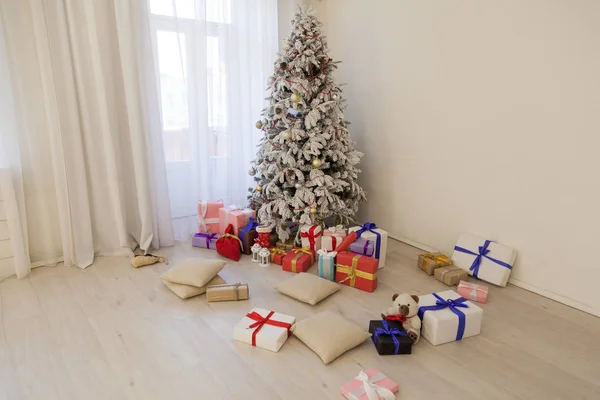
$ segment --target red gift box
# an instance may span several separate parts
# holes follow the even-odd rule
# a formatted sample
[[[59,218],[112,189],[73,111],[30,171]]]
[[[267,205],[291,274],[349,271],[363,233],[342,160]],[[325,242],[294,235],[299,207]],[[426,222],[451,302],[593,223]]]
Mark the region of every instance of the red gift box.
[[[378,282],[377,273],[379,260],[377,259],[345,251],[337,253],[336,262],[336,280],[337,282],[369,292],[373,292],[377,287]]]
[[[289,253],[283,249],[277,248],[272,248],[270,249],[271,255],[271,262],[276,263],[274,264],[282,265],[283,263],[283,258]]]
[[[315,260],[315,252],[308,249],[302,248],[298,248],[291,250],[288,254],[283,257],[283,261],[282,268],[285,271],[289,271],[295,273],[306,272],[313,264]]]
[[[351,244],[357,239],[357,235],[355,231],[351,231],[344,239],[335,249],[336,252],[347,251],[350,245]]]

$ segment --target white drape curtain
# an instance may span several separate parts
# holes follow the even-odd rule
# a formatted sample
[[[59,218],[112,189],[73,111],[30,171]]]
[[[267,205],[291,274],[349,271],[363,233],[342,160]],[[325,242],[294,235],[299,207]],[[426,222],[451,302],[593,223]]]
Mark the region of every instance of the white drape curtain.
[[[174,244],[164,164],[158,94],[156,90],[146,1],[101,0],[0,0],[0,12],[11,75],[10,93],[4,90],[8,75],[3,74],[1,97],[4,110],[9,109],[11,93],[15,103],[11,129],[2,129],[3,162],[15,193],[14,219],[18,219],[27,252],[34,266],[59,262],[85,267],[92,263],[95,255],[130,254],[137,244],[144,250]],[[20,275],[27,272],[28,265],[16,268]],[[3,128],[11,122],[1,121]]]
[[[197,200],[220,199],[227,204],[247,204],[248,188],[254,183],[248,173],[261,132],[254,127],[265,104],[267,78],[272,72],[278,45],[277,36],[277,0],[150,0],[149,16],[157,75],[156,80],[161,99],[162,127],[169,192],[176,239],[184,240],[197,230]]]

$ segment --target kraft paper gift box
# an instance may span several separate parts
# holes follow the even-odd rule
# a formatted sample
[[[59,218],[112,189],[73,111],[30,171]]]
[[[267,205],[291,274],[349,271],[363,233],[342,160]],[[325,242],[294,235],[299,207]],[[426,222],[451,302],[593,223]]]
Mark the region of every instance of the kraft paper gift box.
[[[375,248],[375,244],[372,240],[358,239],[349,246],[349,251],[358,254],[364,255],[370,257],[374,256]]]
[[[252,255],[251,248],[255,241],[256,237],[257,239],[258,234],[256,229],[259,225],[253,217],[251,217],[249,223],[239,231],[239,236],[242,242],[243,248],[243,253],[247,255]]]
[[[350,381],[344,384],[341,388],[341,393],[346,399],[353,400],[392,400],[396,398],[395,394],[399,389],[399,385],[375,368],[371,368],[361,372],[354,378]]]
[[[369,292],[373,292],[377,288],[378,280],[378,259],[360,255],[351,252],[343,251],[337,253],[336,262],[336,282]]]
[[[480,333],[483,316],[483,310],[454,291],[450,290],[442,292],[419,296],[419,310],[418,315],[422,320],[422,326],[421,335],[433,345],[438,345],[477,335]]]
[[[246,300],[249,298],[249,288],[247,284],[236,283],[238,284],[228,284],[216,285],[208,286],[206,294],[208,302],[235,301]]]
[[[411,354],[412,348],[412,340],[408,336],[407,332],[402,327],[402,322],[397,321],[375,320],[371,320],[369,326],[369,333],[371,333],[373,342],[377,350],[379,355],[388,355]]]
[[[244,227],[250,223],[250,218],[255,218],[256,214],[254,210],[237,206],[227,206],[229,207],[219,208],[219,233],[225,233],[225,230],[229,224],[233,224],[233,234],[239,237],[239,231]]]
[[[336,225],[338,226],[330,227],[324,230],[323,234],[324,238],[326,236],[338,236],[344,238],[347,236],[347,230],[341,225]]]
[[[209,249],[216,249],[216,243],[219,237],[218,233],[205,233],[202,232],[194,234],[192,238],[192,246],[197,247]]]
[[[294,247],[294,239],[289,239],[286,241],[280,241],[282,240],[277,241],[276,246],[277,247],[285,250],[288,251],[292,250]]]
[[[464,270],[459,267],[455,266],[448,266],[435,269],[434,275],[435,279],[449,286],[453,286],[457,285],[462,280],[467,279],[468,273]]]
[[[308,249],[312,251],[316,251],[321,248],[322,236],[322,230],[321,226],[317,225],[304,225],[300,227],[300,232],[302,247]]]
[[[385,231],[377,227],[375,223],[367,223],[360,226],[350,228],[350,231],[355,231],[357,235],[357,239],[362,238],[367,240],[371,240],[375,242],[375,253],[373,257],[379,259],[379,268],[384,268],[386,260],[387,245],[388,233]]]
[[[306,272],[313,264],[315,260],[315,252],[304,248],[300,248],[291,250],[287,255],[283,257],[282,270],[297,273]]]
[[[482,280],[495,284],[502,287],[506,286],[515,261],[517,256],[516,250],[506,246],[468,234],[462,234],[459,238],[454,250],[452,257],[454,264],[466,270],[471,275]]]
[[[283,259],[288,253],[289,252],[285,250],[280,248],[271,248],[270,251],[271,255],[270,258],[271,262],[272,262],[278,265],[282,265],[283,263]]]
[[[329,236],[323,236],[321,242],[321,249],[328,251],[334,251],[338,245],[342,243],[344,238],[340,236],[336,235],[331,235]]]
[[[436,269],[442,267],[452,265],[452,260],[448,257],[441,253],[423,253],[418,255],[418,267],[429,275],[433,275]]]
[[[221,200],[214,201],[208,200],[210,201],[198,201],[198,231],[205,233],[219,233],[220,224],[219,215],[219,209],[225,206]]]
[[[295,317],[260,308],[254,308],[250,313],[246,314],[238,324],[234,327],[233,336],[235,340],[272,351],[277,352],[287,340],[290,334],[290,328],[295,322]]]
[[[469,282],[461,280],[457,289],[458,294],[459,294],[463,297],[476,302],[485,303],[487,302],[488,292],[489,290],[487,286],[476,284]]]
[[[317,253],[319,255],[318,264],[318,273],[319,277],[332,281],[335,281],[336,277],[336,269],[335,267],[337,252],[329,252],[321,248]]]

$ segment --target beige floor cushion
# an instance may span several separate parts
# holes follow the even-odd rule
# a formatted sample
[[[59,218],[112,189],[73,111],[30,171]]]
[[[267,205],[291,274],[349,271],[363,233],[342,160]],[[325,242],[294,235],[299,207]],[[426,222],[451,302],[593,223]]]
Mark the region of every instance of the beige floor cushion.
[[[311,305],[314,305],[339,290],[339,286],[338,284],[308,273],[299,273],[284,281],[276,285],[275,289],[281,293]]]
[[[363,343],[366,339],[370,337],[369,333],[355,323],[348,320],[338,313],[328,311],[324,311],[300,321],[293,325],[291,330],[295,336],[303,342],[320,357],[325,364],[328,364],[347,351]]]
[[[199,287],[170,282],[163,279],[165,286],[182,299],[186,299],[203,294],[207,291],[207,287],[211,285],[220,285],[228,283],[218,275],[202,287]]]
[[[186,285],[190,285],[199,288],[204,286],[216,276],[226,263],[226,261],[214,259],[191,258],[177,263],[168,271],[161,276],[161,280]]]

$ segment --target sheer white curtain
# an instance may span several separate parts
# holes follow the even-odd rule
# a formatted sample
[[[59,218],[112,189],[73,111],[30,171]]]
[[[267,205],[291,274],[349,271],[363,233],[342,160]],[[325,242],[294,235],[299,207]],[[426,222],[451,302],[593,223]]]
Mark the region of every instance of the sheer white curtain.
[[[113,0],[20,0],[16,1],[0,1],[0,11],[12,78],[10,86],[14,97],[16,122],[11,130],[3,130],[0,145],[9,151],[4,163],[10,174],[26,249],[34,266],[59,262],[85,267],[92,263],[95,255],[128,255],[137,244],[144,250],[174,243],[166,182],[159,114],[146,2]],[[2,104],[9,104],[6,91],[2,87]]]
[[[201,199],[221,199],[227,204],[246,204],[248,191],[253,182],[248,173],[261,132],[254,128],[264,104],[266,81],[272,71],[277,49],[277,0],[149,0],[150,8],[149,15],[157,74],[156,81],[161,100],[162,130],[170,199],[176,239],[184,240],[197,230],[197,202]]]

